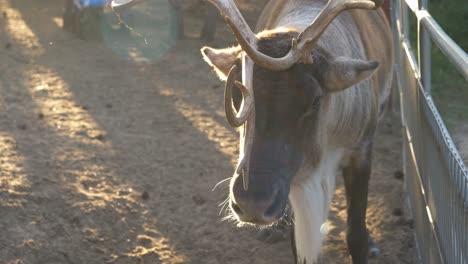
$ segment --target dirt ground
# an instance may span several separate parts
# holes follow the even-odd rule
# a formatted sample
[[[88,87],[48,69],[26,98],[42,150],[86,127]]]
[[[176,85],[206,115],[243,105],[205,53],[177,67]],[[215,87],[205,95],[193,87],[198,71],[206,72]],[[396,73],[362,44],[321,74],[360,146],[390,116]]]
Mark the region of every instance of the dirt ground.
[[[65,263],[214,263],[293,263],[288,238],[271,245],[257,240],[258,229],[239,228],[230,222],[221,221],[219,204],[226,198],[227,183],[212,191],[215,184],[231,175],[237,152],[237,134],[225,121],[222,105],[223,87],[200,56],[199,49],[203,44],[201,40],[189,39],[161,52],[158,59],[143,60],[130,48],[126,60],[108,42],[98,43],[82,41],[61,30],[63,1],[57,0],[0,0],[0,263],[60,264]],[[368,212],[368,225],[371,233],[381,248],[381,256],[372,259],[371,263],[417,263],[411,223],[402,216],[402,175],[398,173],[400,166],[400,127],[397,117],[389,115],[380,126],[376,142]],[[345,217],[344,189],[339,184],[331,210],[329,234],[323,248],[322,263],[350,263],[344,239]],[[222,45],[232,40],[230,31],[219,21],[218,41],[212,45]],[[194,26],[187,34],[197,35]],[[254,10],[249,13],[252,21],[255,17]],[[129,34],[138,41],[143,41],[133,34]]]

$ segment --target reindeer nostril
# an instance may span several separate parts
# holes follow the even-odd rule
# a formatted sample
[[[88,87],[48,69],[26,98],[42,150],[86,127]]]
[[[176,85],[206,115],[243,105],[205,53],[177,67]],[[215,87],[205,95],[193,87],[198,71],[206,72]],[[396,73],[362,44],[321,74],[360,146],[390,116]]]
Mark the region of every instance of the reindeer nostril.
[[[241,209],[236,203],[232,202],[231,201],[231,206],[235,213],[240,216],[244,214],[243,213]]]

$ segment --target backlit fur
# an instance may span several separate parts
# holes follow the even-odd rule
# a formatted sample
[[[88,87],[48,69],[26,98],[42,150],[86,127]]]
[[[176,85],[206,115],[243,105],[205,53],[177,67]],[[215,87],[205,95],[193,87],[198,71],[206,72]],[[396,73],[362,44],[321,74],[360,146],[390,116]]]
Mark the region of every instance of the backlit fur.
[[[327,218],[329,208],[335,187],[335,180],[343,151],[361,145],[366,139],[366,132],[371,127],[375,127],[378,118],[388,98],[391,83],[392,69],[392,54],[390,33],[382,11],[353,11],[343,12],[333,21],[318,41],[317,46],[324,48],[335,56],[343,56],[359,59],[377,59],[382,65],[372,79],[364,81],[344,91],[327,95],[318,114],[320,127],[317,135],[311,139],[311,144],[318,144],[317,151],[321,153],[321,158],[317,165],[311,168],[307,161],[293,179],[289,197],[293,209],[295,228],[295,239],[298,261],[302,263],[312,264],[316,261],[320,251],[322,236],[319,228]],[[326,3],[322,1],[290,0],[273,0],[268,3],[259,19],[256,30],[263,30],[288,29],[300,32],[311,23]]]

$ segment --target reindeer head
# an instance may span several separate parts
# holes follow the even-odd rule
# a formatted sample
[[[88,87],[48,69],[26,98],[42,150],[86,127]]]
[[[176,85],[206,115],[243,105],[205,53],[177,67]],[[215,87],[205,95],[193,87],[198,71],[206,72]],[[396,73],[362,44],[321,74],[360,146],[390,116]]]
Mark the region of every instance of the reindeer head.
[[[278,29],[254,34],[247,24],[232,0],[209,0],[224,16],[239,42],[239,46],[223,49],[213,49],[205,46],[202,50],[203,57],[214,69],[222,80],[226,80],[225,99],[225,111],[228,122],[235,127],[242,126],[239,163],[231,183],[230,192],[230,206],[240,221],[269,226],[281,217],[287,204],[291,181],[305,161],[312,166],[320,160],[320,145],[315,136],[320,128],[320,111],[327,95],[346,89],[367,78],[377,69],[378,63],[374,61],[365,61],[349,58],[335,57],[324,49],[316,45],[319,38],[335,17],[344,10],[357,8],[374,9],[378,7],[375,2],[364,0],[330,0],[313,22],[302,33],[289,29]],[[233,90],[234,85],[239,89]]]

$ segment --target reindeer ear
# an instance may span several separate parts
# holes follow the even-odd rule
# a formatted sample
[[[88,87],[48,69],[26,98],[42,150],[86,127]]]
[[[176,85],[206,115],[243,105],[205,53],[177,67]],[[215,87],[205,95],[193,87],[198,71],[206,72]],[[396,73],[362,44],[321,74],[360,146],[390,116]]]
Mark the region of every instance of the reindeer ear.
[[[201,50],[204,59],[216,72],[218,76],[221,80],[226,80],[230,69],[235,63],[238,56],[242,49],[238,46],[234,47],[222,49],[215,49],[208,47],[203,47]]]
[[[332,58],[327,64],[324,71],[322,73],[322,85],[327,92],[334,92],[343,90],[352,86],[370,77],[377,69],[380,64],[376,61],[367,61],[342,57]]]

